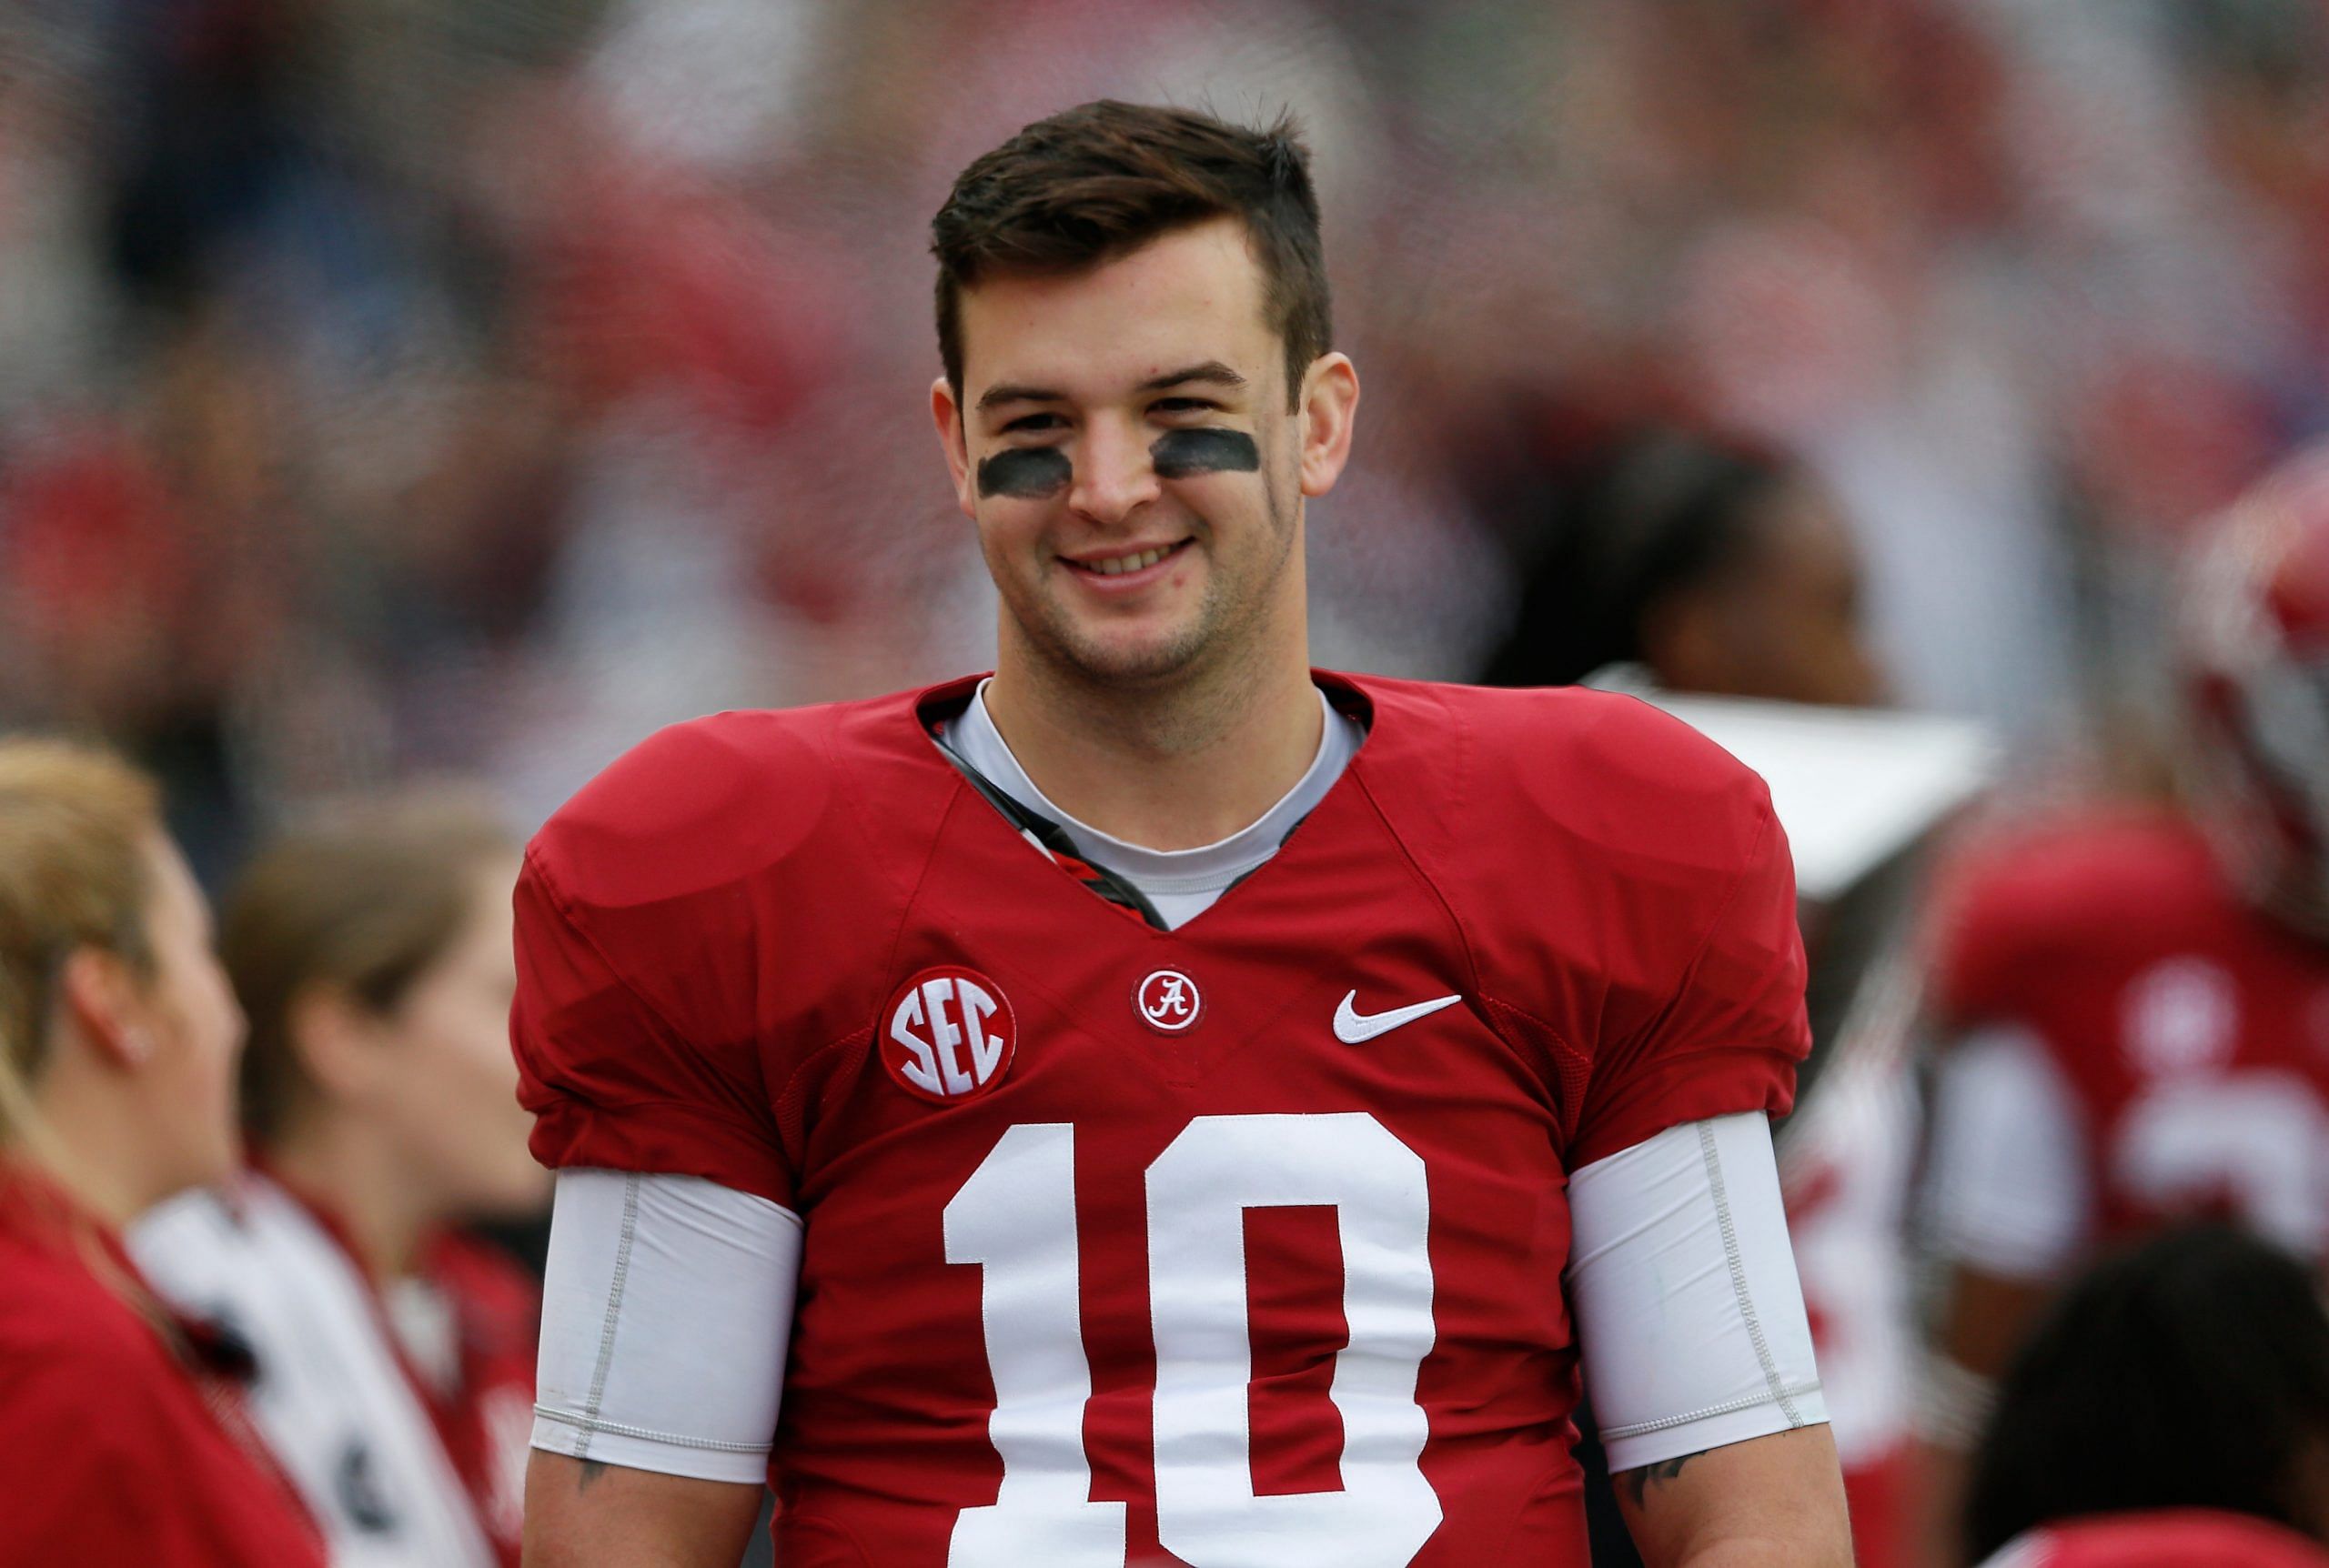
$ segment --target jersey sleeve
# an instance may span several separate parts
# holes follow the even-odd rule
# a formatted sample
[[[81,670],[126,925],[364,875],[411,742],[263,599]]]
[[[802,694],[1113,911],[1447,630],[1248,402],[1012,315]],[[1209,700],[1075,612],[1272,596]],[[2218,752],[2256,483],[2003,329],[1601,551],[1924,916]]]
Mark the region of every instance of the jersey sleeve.
[[[1684,899],[1665,889],[1643,923],[1654,932],[1639,944],[1655,957],[1641,970],[1657,978],[1647,997],[1649,1015],[1637,1023],[1621,1008],[1594,1053],[1569,1161],[1573,1168],[1607,1157],[1678,1124],[1746,1111],[1784,1114],[1792,1105],[1796,1068],[1811,1046],[1805,998],[1807,966],[1796,911],[1795,879],[1787,840],[1759,779],[1723,756],[1719,796],[1705,808],[1728,816],[1720,829],[1736,850],[1721,875],[1700,877],[1694,895]]]
[[[637,938],[623,943],[619,930],[594,935],[592,913],[564,894],[539,840],[526,858],[514,898],[518,986],[511,1018],[513,1045],[520,1073],[519,1101],[537,1117],[530,1145],[537,1158],[550,1168],[588,1167],[700,1177],[789,1206],[793,1202],[793,1177],[781,1150],[756,1053],[733,1026],[650,1000],[650,982],[637,972],[660,959]]]

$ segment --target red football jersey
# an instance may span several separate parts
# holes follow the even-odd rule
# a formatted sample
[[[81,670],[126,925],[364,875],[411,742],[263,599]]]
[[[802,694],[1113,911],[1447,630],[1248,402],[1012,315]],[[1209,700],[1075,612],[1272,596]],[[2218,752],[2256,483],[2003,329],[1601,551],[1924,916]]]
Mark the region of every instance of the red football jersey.
[[[1979,854],[1953,878],[1941,924],[1936,999],[1944,1020],[1960,1028],[2001,1023],[2028,1030],[2043,1046],[2077,1100],[2098,1241],[2121,1238],[2195,1212],[2234,1216],[2309,1258],[2329,1257],[2329,948],[2264,917],[2237,893],[2195,826],[2163,813],[2127,814],[2020,837]]]
[[[1501,692],[1320,676],[1333,700],[1368,719],[1370,735],[1341,779],[1269,862],[1174,932],[1099,899],[1007,822],[933,746],[927,726],[967,700],[972,682],[840,707],[721,715],[663,731],[586,788],[536,838],[518,891],[519,990],[512,1030],[545,1162],[699,1175],[788,1205],[806,1220],[800,1294],[772,1471],[786,1568],[1297,1563],[1355,1567],[1586,1562],[1570,1441],[1577,1359],[1561,1283],[1570,1240],[1563,1174],[1684,1121],[1787,1106],[1807,1039],[1790,860],[1759,780],[1695,733],[1634,700],[1583,691]]]
[[[274,1470],[243,1413],[234,1382],[191,1353],[202,1343],[194,1326],[170,1320],[115,1239],[48,1182],[23,1167],[0,1161],[0,1563],[86,1565],[89,1568],[215,1568],[220,1564],[267,1564],[271,1568],[324,1568],[324,1545],[287,1481]],[[131,1306],[124,1292],[146,1295],[154,1322]]]
[[[2266,1522],[2237,1514],[2199,1510],[2161,1510],[2068,1521],[2030,1533],[1993,1557],[1983,1568],[2329,1568],[2329,1552],[2304,1537]]]

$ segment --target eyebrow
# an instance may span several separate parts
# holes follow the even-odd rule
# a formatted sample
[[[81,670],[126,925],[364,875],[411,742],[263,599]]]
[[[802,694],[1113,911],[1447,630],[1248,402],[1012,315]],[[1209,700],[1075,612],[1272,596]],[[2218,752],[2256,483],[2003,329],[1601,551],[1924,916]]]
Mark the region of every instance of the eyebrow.
[[[1152,392],[1190,383],[1202,383],[1240,389],[1247,385],[1247,378],[1224,362],[1215,359],[1178,368],[1145,380],[1134,389],[1138,392]],[[1024,384],[999,383],[986,389],[975,406],[981,413],[1009,402],[1056,402],[1067,400],[1065,393]]]
[[[1191,382],[1212,384],[1230,387],[1244,387],[1247,378],[1220,360],[1209,360],[1151,378],[1139,386],[1138,391],[1155,391]]]

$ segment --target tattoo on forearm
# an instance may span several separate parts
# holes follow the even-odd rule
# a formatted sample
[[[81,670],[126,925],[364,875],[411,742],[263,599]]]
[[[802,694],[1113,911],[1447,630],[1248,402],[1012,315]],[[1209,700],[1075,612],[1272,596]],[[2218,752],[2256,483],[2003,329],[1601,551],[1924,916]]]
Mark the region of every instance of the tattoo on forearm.
[[[1691,1460],[1700,1457],[1705,1451],[1699,1451],[1627,1471],[1613,1479],[1624,1489],[1637,1507],[1642,1506],[1651,1483],[1675,1480]]]
[[[578,1490],[586,1492],[609,1470],[609,1465],[603,1462],[586,1460],[582,1460],[578,1483]]]

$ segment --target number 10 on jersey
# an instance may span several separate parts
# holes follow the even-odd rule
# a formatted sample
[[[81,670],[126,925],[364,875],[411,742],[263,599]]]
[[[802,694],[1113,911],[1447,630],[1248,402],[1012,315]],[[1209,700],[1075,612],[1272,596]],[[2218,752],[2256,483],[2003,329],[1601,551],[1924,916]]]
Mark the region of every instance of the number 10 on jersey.
[[[1215,1115],[1195,1119],[1145,1171],[1146,1232],[1157,1375],[1154,1403],[1154,1491],[1160,1543],[1195,1568],[1241,1568],[1260,1559],[1292,1568],[1403,1568],[1441,1522],[1440,1503],[1418,1466],[1428,1422],[1415,1395],[1420,1363],[1434,1343],[1427,1178],[1422,1160],[1370,1115]],[[1092,1385],[1082,1337],[1074,1125],[1040,1122],[1010,1127],[943,1211],[946,1261],[981,1267],[984,1343],[998,1399],[988,1429],[1004,1471],[995,1503],[963,1510],[953,1533],[948,1568],[1123,1568],[1127,1552],[1125,1503],[1093,1501],[1082,1424]],[[1336,1355],[1330,1393],[1344,1427],[1343,1491],[1255,1495],[1247,1430],[1251,1351],[1246,1314],[1245,1211],[1287,1204],[1334,1208],[1344,1260],[1343,1302],[1349,1339]]]

